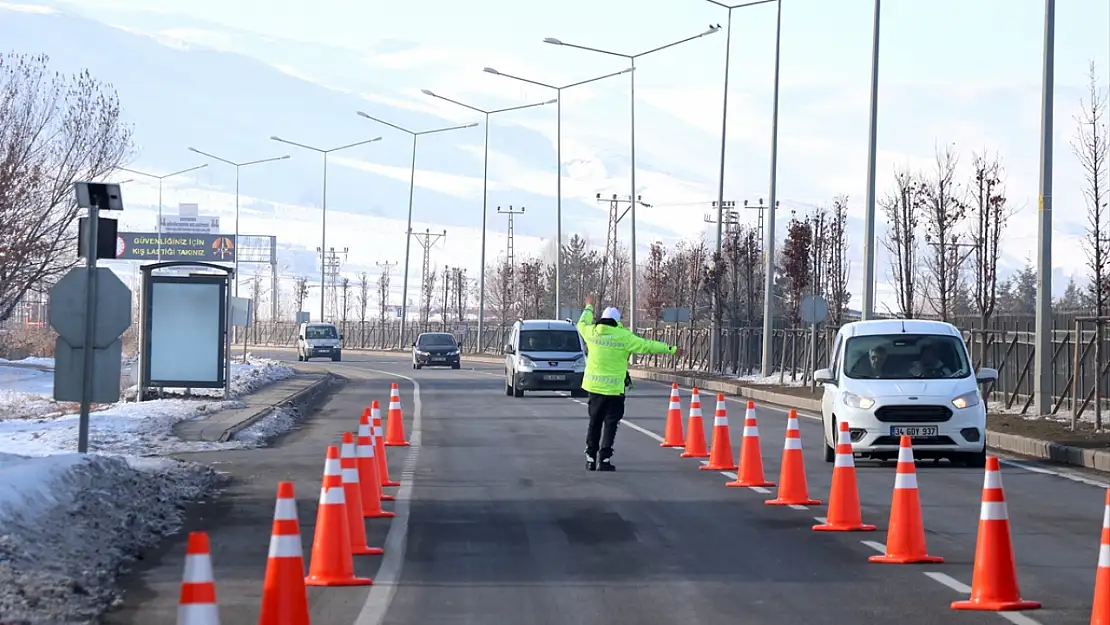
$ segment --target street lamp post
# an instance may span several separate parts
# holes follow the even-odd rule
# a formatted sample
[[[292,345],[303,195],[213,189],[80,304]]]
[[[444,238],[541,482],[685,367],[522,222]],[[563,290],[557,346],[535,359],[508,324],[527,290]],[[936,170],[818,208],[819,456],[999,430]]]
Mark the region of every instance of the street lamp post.
[[[194,147],[188,147],[190,151],[213,159],[235,167],[235,224],[234,228],[235,244],[233,257],[235,281],[233,288],[234,296],[238,297],[239,271],[239,240],[238,242],[240,217],[239,196],[240,183],[239,171],[242,167],[289,159],[288,155],[245,162],[235,162],[200,150]]]
[[[873,18],[872,61],[870,89],[869,137],[868,158],[868,172],[865,203],[863,288],[861,314],[861,320],[873,319],[875,312],[875,258],[876,218],[877,134],[878,102],[879,56],[881,0],[874,0]]]
[[[423,88],[422,93],[485,115],[484,126],[485,131],[483,165],[483,195],[480,263],[480,276],[478,322],[478,335],[476,348],[479,353],[483,350],[483,339],[485,292],[486,236],[488,193],[488,157],[489,119],[491,115],[537,107],[556,103],[557,99],[543,102],[489,110],[481,109],[435,93]],[[558,285],[558,273],[555,280]]]
[[[419,136],[477,127],[478,122],[422,131],[413,131],[372,116],[359,110],[357,114],[362,117],[385,125],[408,134],[412,137],[412,156],[410,172],[410,189],[407,216],[405,255],[403,282],[402,304],[398,348],[403,345],[404,341],[407,317],[407,302],[410,253],[411,249],[413,201],[414,189],[417,140]]]
[[[1045,0],[1041,116],[1039,201],[1038,220],[1037,285],[1035,317],[1035,372],[1034,407],[1036,415],[1047,415],[1051,412],[1053,383],[1051,375],[1053,363],[1052,313],[1051,302],[1052,250],[1052,202],[1054,87],[1055,32],[1055,0]]]
[[[637,281],[636,224],[636,206],[637,202],[635,148],[635,72],[630,72],[630,79],[630,148],[631,172],[630,217],[631,240],[630,245],[630,298],[628,316],[628,328],[636,331]],[[657,52],[718,32],[720,26],[711,26],[702,33],[634,54],[625,54],[564,42],[556,38],[544,38],[545,43],[572,48],[628,59],[634,68],[636,59]]]
[[[205,168],[209,165],[206,164],[201,165],[177,171],[169,174],[159,175],[122,167],[117,167],[118,170],[157,179],[159,189],[157,234],[159,235],[159,239],[157,259],[161,261],[161,252],[162,246],[161,241],[162,227],[163,197],[163,180],[175,176]]]
[[[557,94],[557,186],[557,238],[555,289],[555,317],[559,318],[562,308],[561,293],[562,261],[562,192],[561,188],[562,174],[561,141],[561,96],[563,90],[632,72],[634,67],[561,86],[556,86],[504,73],[487,66],[484,71],[491,74],[555,90]]]
[[[317,152],[323,155],[323,176],[322,199],[321,232],[321,250],[326,250],[326,220],[327,198],[327,169],[328,155],[331,153],[379,141],[383,138],[377,137],[328,149],[323,149],[286,140],[276,136],[270,136],[271,140]],[[325,321],[325,312],[326,298],[325,294],[327,265],[326,260],[326,252],[321,251],[321,288],[320,321]]]
[[[775,220],[777,185],[777,151],[779,95],[779,46],[781,31],[781,2],[779,2],[776,27],[770,180],[770,203],[766,226],[766,239],[764,243],[765,287],[762,363],[765,375],[769,375],[767,368],[770,364],[773,330],[773,300],[769,294],[773,292],[775,232]],[[766,4],[777,0],[756,0],[734,4],[728,4],[715,0],[706,0],[727,10],[726,34],[720,148],[715,249],[719,259],[723,250],[724,196],[727,132],[728,94],[730,67],[732,10]],[[721,302],[715,291],[712,295],[713,317],[710,339],[710,370],[714,371],[719,367],[720,351],[720,334]]]

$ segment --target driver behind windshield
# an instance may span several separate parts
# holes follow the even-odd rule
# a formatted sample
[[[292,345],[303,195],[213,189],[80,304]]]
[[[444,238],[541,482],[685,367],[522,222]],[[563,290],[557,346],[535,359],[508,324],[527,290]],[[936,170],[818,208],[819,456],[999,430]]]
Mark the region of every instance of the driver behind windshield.
[[[919,359],[912,364],[910,371],[911,375],[915,377],[925,377],[930,378],[947,377],[952,375],[952,371],[938,358],[935,346],[930,343],[925,343],[921,349]]]
[[[883,345],[876,345],[869,350],[866,358],[861,358],[856,362],[851,371],[852,376],[858,378],[881,378],[884,373],[884,367],[887,361],[887,351]]]

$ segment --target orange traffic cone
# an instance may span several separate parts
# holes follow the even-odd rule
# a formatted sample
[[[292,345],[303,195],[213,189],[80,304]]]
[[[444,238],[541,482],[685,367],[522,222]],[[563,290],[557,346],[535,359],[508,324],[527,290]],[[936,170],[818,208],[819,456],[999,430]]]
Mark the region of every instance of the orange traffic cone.
[[[379,475],[382,487],[393,487],[400,486],[399,482],[390,480],[389,474],[384,435],[379,402],[373,399],[370,411],[371,420],[375,442],[376,455],[378,462]],[[392,495],[383,495],[383,501],[391,501],[395,499]]]
[[[911,441],[910,436],[901,436],[894,489],[887,535],[886,554],[868,557],[870,562],[903,564],[920,563],[942,563],[945,559],[927,554],[926,541]]]
[[[367,412],[362,415],[356,440],[356,453],[363,513],[366,518],[379,516],[382,510],[380,501],[387,500],[383,493],[378,468],[375,439],[367,408]]]
[[[718,394],[712,439],[710,449],[710,459],[708,464],[700,466],[700,470],[715,470],[720,471],[737,469],[733,459],[725,399],[723,394]]]
[[[1091,615],[1090,625],[1110,625],[1110,490],[1107,490],[1104,508],[1104,513],[1095,585],[1093,605]]]
[[[1022,600],[1019,587],[1010,533],[1010,529],[998,458],[989,455],[987,459],[970,599],[953,602],[951,608],[957,610],[1012,611],[1041,608],[1040,602]]]
[[[303,556],[293,482],[279,482],[278,490],[258,625],[310,625],[305,583]]]
[[[679,457],[686,458],[708,458],[709,454],[705,436],[703,418],[701,407],[699,389],[695,386],[692,390],[687,427],[685,450]]]
[[[350,535],[351,550],[353,555],[382,555],[383,549],[368,546],[364,520],[358,469],[358,464],[353,433],[345,432],[342,437],[341,458],[342,481],[346,503],[345,507]]]
[[[410,445],[405,436],[401,406],[398,387],[397,383],[393,383],[391,388],[390,399],[386,423],[386,433],[385,446],[408,446]]]
[[[349,523],[347,517],[345,490],[343,485],[339,447],[328,446],[310,563],[309,574],[305,581],[306,586],[359,586],[372,584],[371,578],[361,578],[354,575]]]
[[[683,434],[680,397],[677,383],[673,383],[672,386],[667,415],[664,440],[660,445],[662,447],[684,447],[685,445]]]
[[[208,536],[206,532],[191,532],[188,537],[186,556],[178,606],[177,625],[220,625]]]
[[[779,489],[777,498],[765,501],[765,505],[820,505],[821,501],[810,498],[808,494],[807,478],[804,466],[804,458],[802,450],[799,424],[796,409],[789,412],[780,472]]]
[[[775,486],[775,484],[766,480],[761,455],[761,448],[756,413],[753,401],[749,401],[743,430],[737,479],[725,485],[729,487],[760,487]]]
[[[814,531],[875,531],[876,526],[863,524],[854,461],[848,422],[840,421],[833,474],[830,488],[828,513],[825,524],[812,526]]]

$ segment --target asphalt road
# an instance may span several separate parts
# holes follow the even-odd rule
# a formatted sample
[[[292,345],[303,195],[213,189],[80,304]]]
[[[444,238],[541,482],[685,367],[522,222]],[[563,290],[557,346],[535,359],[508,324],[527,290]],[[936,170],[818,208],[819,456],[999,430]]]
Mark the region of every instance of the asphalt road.
[[[190,455],[192,459],[216,463],[238,479],[225,496],[191,511],[188,528],[211,531],[222,623],[255,624],[277,480],[296,482],[305,554],[309,553],[324,450],[373,398],[385,402],[390,382],[399,382],[412,449],[389,448],[392,477],[403,476],[394,519],[368,522],[370,544],[386,546],[386,556],[357,558],[357,572],[375,577],[374,588],[309,589],[315,625],[510,624],[524,623],[690,624],[873,623],[1088,623],[1105,488],[1089,476],[1013,461],[1002,467],[1024,597],[1044,602],[1045,609],[1017,614],[953,612],[948,603],[966,597],[971,579],[983,471],[921,462],[918,471],[930,552],[947,558],[943,565],[871,565],[866,558],[883,547],[895,465],[857,461],[864,520],[879,526],[877,533],[821,534],[809,529],[826,508],[781,508],[762,505],[772,494],[724,487],[725,475],[697,470],[698,461],[678,458],[678,450],[659,448],[670,388],[640,381],[628,399],[627,419],[618,436],[614,473],[585,472],[582,454],[586,413],[581,401],[557,393],[507,397],[498,365],[465,365],[464,370],[412,370],[406,358],[348,353],[343,363],[316,363],[352,380],[306,424],[270,449]],[[109,623],[169,622],[175,610],[182,565],[183,537],[168,540],[128,581],[128,601]],[[811,496],[826,500],[832,467],[822,460],[819,421],[800,420]],[[777,480],[786,413],[769,406],[759,406],[765,471]],[[743,402],[729,402],[734,452],[739,449]],[[707,416],[712,415],[713,397],[702,395]],[[683,390],[684,416],[690,398]],[[290,359],[289,351],[269,355]]]

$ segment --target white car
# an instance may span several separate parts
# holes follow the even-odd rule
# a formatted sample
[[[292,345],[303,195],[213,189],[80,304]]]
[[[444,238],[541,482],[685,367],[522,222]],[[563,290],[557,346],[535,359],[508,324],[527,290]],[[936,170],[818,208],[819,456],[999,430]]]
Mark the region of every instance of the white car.
[[[327,357],[334,361],[340,361],[342,357],[342,344],[343,336],[335,324],[322,322],[300,324],[296,339],[297,361],[306,361],[315,357]]]
[[[984,467],[986,454],[986,406],[978,385],[998,380],[998,370],[987,368],[974,372],[966,345],[957,329],[949,323],[921,320],[870,320],[845,324],[836,335],[830,368],[815,371],[815,380],[823,385],[822,416],[826,462],[834,462],[839,421],[849,423],[853,451],[862,456],[879,459],[896,458],[901,435],[911,435],[915,458],[946,458],[976,467]]]

